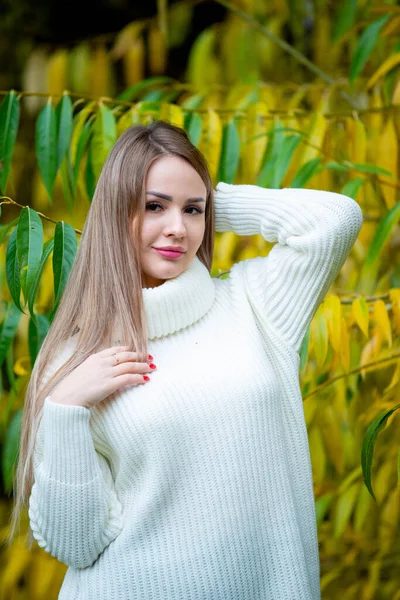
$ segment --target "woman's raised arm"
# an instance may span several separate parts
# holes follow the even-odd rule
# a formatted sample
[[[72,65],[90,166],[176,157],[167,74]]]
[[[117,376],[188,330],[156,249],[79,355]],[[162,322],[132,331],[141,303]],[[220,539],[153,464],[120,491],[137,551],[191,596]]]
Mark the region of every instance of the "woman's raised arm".
[[[240,235],[261,234],[268,242],[277,242],[267,256],[247,259],[242,262],[248,296],[261,316],[265,327],[269,327],[291,348],[298,352],[307,329],[318,307],[344,263],[359,233],[363,220],[362,212],[356,200],[338,193],[305,189],[267,189],[254,185],[238,185],[221,182],[217,186],[215,197],[215,228],[217,232],[232,231]]]

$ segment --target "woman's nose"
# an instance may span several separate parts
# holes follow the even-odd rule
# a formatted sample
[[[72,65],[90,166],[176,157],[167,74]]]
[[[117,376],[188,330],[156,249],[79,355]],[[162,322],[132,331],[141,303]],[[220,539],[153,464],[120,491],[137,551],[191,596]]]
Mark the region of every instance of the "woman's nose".
[[[179,214],[180,215],[173,215],[169,216],[168,221],[165,228],[167,233],[173,234],[177,236],[185,235],[186,231],[183,215]]]

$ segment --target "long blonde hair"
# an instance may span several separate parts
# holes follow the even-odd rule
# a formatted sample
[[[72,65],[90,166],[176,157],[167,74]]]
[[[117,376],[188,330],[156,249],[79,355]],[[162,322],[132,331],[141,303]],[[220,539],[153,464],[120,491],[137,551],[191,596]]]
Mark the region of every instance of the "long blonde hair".
[[[22,508],[27,508],[34,480],[34,453],[36,436],[40,425],[44,400],[61,381],[92,354],[111,346],[115,328],[120,332],[120,345],[129,346],[130,350],[138,352],[138,361],[145,362],[147,358],[147,331],[142,292],[143,283],[139,257],[139,238],[146,206],[145,181],[149,168],[160,156],[173,155],[186,159],[199,174],[206,187],[205,234],[197,255],[210,273],[214,246],[214,204],[213,185],[204,155],[191,143],[184,129],[163,121],[156,121],[148,125],[136,125],[126,130],[118,139],[103,166],[85,222],[76,256],[58,308],[35,361],[27,388],[23,412],[18,460],[13,491],[14,499],[10,533],[6,544],[11,544],[20,523]],[[73,333],[77,350],[53,373],[54,357],[58,357]],[[29,548],[31,550],[34,538],[29,524]]]

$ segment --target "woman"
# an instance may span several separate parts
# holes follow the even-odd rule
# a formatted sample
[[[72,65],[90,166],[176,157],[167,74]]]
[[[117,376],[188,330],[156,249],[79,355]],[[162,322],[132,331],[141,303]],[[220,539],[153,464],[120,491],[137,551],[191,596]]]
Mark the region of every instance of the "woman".
[[[79,249],[57,312],[35,363],[25,402],[15,517],[21,504],[29,498],[29,518],[34,537],[47,552],[69,566],[58,598],[69,600],[262,600],[315,600],[320,598],[318,547],[310,457],[298,375],[300,346],[308,325],[355,242],[362,223],[362,213],[356,201],[340,194],[302,189],[267,190],[257,186],[218,183],[215,194],[205,160],[182,129],[161,121],[133,127],[122,133],[104,165],[86,221]],[[261,234],[268,242],[277,242],[268,256],[244,260],[233,266],[227,279],[211,278],[214,232],[232,231],[240,235]],[[27,467],[34,448],[34,473]]]

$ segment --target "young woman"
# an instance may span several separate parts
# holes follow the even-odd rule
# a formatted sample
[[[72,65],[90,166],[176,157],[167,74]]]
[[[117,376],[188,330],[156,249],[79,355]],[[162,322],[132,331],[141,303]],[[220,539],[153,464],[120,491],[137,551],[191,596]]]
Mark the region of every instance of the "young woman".
[[[78,252],[60,304],[34,366],[25,401],[13,525],[23,504],[28,503],[30,524],[35,540],[50,554],[69,566],[58,598],[65,600],[314,600],[320,599],[318,545],[310,457],[298,375],[300,346],[311,319],[348,256],[362,225],[362,213],[356,201],[341,194],[304,189],[269,190],[253,185],[235,185],[219,182],[215,193],[205,160],[181,129],[161,121],[133,127],[121,134],[102,170],[84,228]],[[277,242],[268,255],[235,263],[227,279],[211,278],[214,232],[232,231],[240,235],[261,234],[268,242]]]

